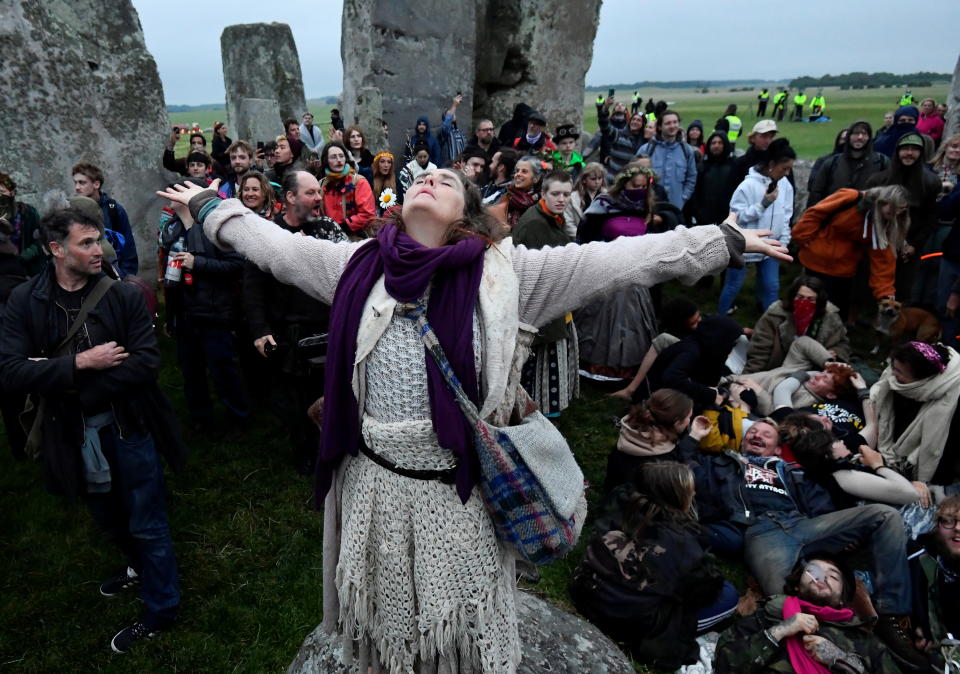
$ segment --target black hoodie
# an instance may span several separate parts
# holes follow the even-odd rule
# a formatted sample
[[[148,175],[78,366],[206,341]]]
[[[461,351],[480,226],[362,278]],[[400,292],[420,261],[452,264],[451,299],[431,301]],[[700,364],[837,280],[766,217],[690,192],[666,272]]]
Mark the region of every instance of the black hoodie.
[[[824,158],[819,167],[814,167],[815,174],[811,176],[807,206],[809,208],[839,189],[848,188],[862,190],[866,188],[868,179],[872,176],[882,172],[887,168],[889,161],[885,156],[873,150],[872,129],[869,123],[864,120],[860,120],[851,125],[851,129],[855,126],[864,126],[868,134],[867,143],[856,158],[848,138],[843,151]]]
[[[524,103],[517,103],[514,109],[512,118],[502,125],[498,134],[498,138],[501,144],[509,147],[513,145],[513,140],[526,132],[527,128],[527,118],[534,108]]]

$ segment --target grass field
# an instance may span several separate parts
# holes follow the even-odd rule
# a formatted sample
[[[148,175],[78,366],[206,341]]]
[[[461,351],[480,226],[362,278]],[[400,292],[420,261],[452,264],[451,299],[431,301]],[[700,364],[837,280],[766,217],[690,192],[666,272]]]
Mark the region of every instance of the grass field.
[[[813,159],[829,152],[840,129],[860,119],[865,119],[872,124],[875,130],[882,124],[883,114],[896,108],[896,102],[902,93],[901,89],[841,90],[837,87],[828,87],[824,89],[827,106],[826,111],[831,121],[827,123],[793,123],[785,121],[780,124],[781,134],[789,139],[801,159]],[[745,128],[738,145],[741,150],[747,146],[746,136],[755,122],[756,98],[760,90],[740,92],[712,89],[707,94],[697,93],[694,89],[646,89],[641,91],[645,100],[650,99],[667,101],[681,116],[684,128],[695,119],[701,120],[708,135],[728,104],[736,103]],[[211,139],[213,123],[226,118],[225,109],[170,113],[171,124],[191,125],[195,122],[207,131],[206,136]],[[586,92],[584,99],[584,130],[591,135],[597,130],[595,92]],[[932,96],[939,102],[945,100],[949,87],[948,82],[929,87],[912,89],[917,101]],[[308,100],[308,108],[314,113],[316,121],[326,128],[330,109],[336,106]],[[629,105],[633,90],[616,91],[615,97]],[[177,157],[186,152],[188,143],[185,135],[177,145]],[[784,119],[788,121],[792,106],[792,100]],[[808,101],[816,92],[808,89]],[[551,129],[558,123],[554,120],[549,120]],[[772,101],[767,107],[772,112]]]

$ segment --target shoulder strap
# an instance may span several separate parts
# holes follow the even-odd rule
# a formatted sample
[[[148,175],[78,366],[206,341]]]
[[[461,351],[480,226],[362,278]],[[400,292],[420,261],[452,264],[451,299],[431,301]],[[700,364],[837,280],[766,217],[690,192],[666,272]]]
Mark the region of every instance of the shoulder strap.
[[[108,214],[110,219],[111,229],[117,232],[117,228],[119,213],[117,206],[117,203],[114,199],[110,198],[107,200],[108,210]]]
[[[105,275],[96,284],[90,294],[86,297],[81,306],[78,315],[70,326],[66,335],[54,350],[54,353],[58,353],[66,346],[79,330],[92,310],[97,306],[115,280]]]
[[[480,420],[479,411],[464,391],[445,354],[432,328],[426,318],[426,307],[422,301],[414,304],[402,305],[405,311],[401,314],[403,318],[414,321],[417,325],[420,334],[426,348],[437,364],[440,371],[464,414],[471,423],[475,423]]]

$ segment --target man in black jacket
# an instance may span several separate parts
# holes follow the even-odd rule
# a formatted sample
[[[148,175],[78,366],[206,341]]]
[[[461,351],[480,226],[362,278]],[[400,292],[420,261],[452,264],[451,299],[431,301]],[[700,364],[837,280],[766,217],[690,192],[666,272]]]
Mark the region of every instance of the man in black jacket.
[[[85,499],[95,520],[127,555],[127,565],[119,575],[100,584],[102,595],[109,596],[141,583],[144,608],[139,619],[115,634],[110,645],[115,652],[126,652],[137,641],[171,625],[180,602],[176,565],[166,512],[162,470],[157,451],[157,445],[176,469],[182,466],[184,455],[172,410],[157,386],[160,357],[151,320],[138,287],[104,279],[98,224],[79,211],[68,209],[47,214],[41,223],[41,239],[54,259],[44,272],[12,291],[0,333],[0,378],[8,389],[37,395],[42,406],[40,452],[46,484],[51,491]],[[83,305],[87,298],[106,289],[100,300]]]
[[[865,189],[867,181],[870,177],[885,170],[888,164],[888,157],[874,151],[872,145],[872,127],[865,119],[850,125],[843,151],[825,160],[820,169],[810,182],[808,194],[807,208],[811,207],[829,195],[842,188]]]
[[[296,287],[285,284],[249,262],[244,268],[243,307],[256,350],[270,361],[275,381],[274,400],[280,417],[289,431],[295,466],[303,475],[312,474],[319,442],[317,427],[306,417],[306,409],[323,394],[323,369],[322,362],[329,319],[329,307]],[[273,220],[277,226],[289,232],[337,241],[346,241],[347,237],[337,224],[321,218],[322,194],[319,183],[313,175],[304,171],[294,171],[285,176],[282,191],[285,209]]]
[[[167,323],[176,340],[179,365],[184,381],[184,390],[189,412],[195,425],[202,427],[212,422],[214,411],[208,388],[207,375],[212,379],[213,387],[227,412],[229,427],[243,426],[250,414],[250,406],[238,367],[234,332],[240,321],[240,291],[245,259],[240,254],[219,249],[208,240],[201,227],[194,227],[188,208],[177,205],[175,219],[162,219],[162,241],[168,250],[179,240],[178,252],[169,252],[168,262],[180,267],[179,281],[165,280],[168,302]],[[206,187],[206,180],[190,179],[182,184],[194,183]]]

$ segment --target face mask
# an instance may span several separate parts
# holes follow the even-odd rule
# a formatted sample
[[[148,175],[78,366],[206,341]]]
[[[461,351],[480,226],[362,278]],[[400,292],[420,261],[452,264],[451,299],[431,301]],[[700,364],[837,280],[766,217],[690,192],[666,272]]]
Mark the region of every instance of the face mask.
[[[803,336],[809,327],[814,317],[816,310],[816,301],[811,299],[801,298],[799,299],[795,298],[793,302],[793,319],[797,336]]]
[[[623,190],[624,196],[629,200],[635,203],[638,203],[646,200],[647,192],[647,188],[628,188]]]

